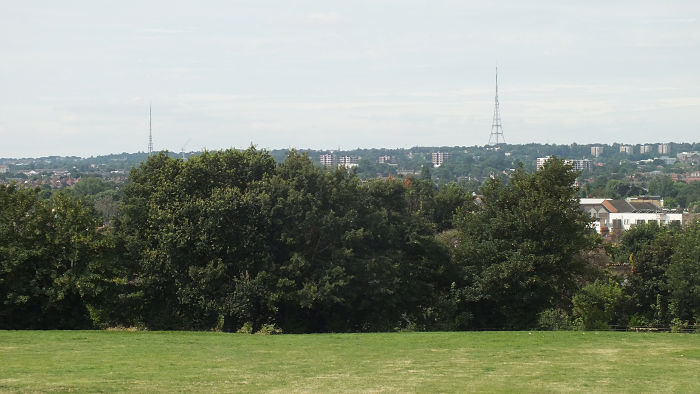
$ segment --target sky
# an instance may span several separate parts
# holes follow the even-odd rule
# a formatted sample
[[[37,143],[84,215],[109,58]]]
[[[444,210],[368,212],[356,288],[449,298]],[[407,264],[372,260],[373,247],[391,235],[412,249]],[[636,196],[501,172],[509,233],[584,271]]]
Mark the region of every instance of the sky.
[[[149,105],[151,105],[154,150],[187,151],[236,147],[336,149],[487,145],[493,117],[496,66],[498,70],[500,110],[505,140],[509,143],[589,144],[594,143],[698,142],[700,131],[700,1],[607,0],[479,1],[457,0],[355,0],[101,1],[26,1],[0,0],[0,157],[35,157],[53,155],[88,156],[148,150]]]

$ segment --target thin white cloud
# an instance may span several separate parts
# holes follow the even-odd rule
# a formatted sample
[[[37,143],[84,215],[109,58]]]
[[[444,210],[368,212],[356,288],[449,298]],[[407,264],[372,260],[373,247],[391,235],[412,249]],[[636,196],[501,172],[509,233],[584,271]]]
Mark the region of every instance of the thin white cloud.
[[[194,31],[193,29],[179,29],[159,28],[145,28],[140,30],[140,32],[144,33],[155,34],[175,34],[190,33]]]
[[[681,108],[700,107],[700,97],[678,97],[672,98],[658,100],[659,105],[663,108],[673,109],[674,108]]]
[[[641,24],[693,24],[697,22],[697,18],[693,17],[678,17],[674,18],[652,18],[643,20]]]
[[[307,15],[306,19],[309,23],[316,24],[334,24],[340,21],[341,17],[339,13],[333,12],[315,12]]]

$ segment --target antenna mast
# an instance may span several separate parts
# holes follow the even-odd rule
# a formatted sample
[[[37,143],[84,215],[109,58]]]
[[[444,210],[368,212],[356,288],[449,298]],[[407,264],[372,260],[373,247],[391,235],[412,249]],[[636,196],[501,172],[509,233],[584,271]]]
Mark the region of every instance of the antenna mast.
[[[152,110],[150,102],[149,104],[149,136],[148,149],[148,153],[149,157],[152,154],[153,150],[152,131]]]
[[[498,94],[498,70],[496,66],[496,85],[495,104],[492,125],[491,131],[489,139],[488,145],[497,145],[500,143],[505,143],[505,139],[503,135],[502,125],[500,115],[499,103]]]

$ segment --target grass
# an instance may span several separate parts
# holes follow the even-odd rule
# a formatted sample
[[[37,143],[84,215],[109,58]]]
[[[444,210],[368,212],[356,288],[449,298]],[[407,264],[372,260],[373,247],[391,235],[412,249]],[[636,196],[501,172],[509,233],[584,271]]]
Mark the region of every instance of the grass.
[[[221,391],[244,392],[588,392],[700,392],[700,335],[686,334],[592,332],[509,332],[338,334],[265,336],[203,332],[48,331],[0,331],[0,391],[38,392],[55,391],[119,391],[204,392]]]

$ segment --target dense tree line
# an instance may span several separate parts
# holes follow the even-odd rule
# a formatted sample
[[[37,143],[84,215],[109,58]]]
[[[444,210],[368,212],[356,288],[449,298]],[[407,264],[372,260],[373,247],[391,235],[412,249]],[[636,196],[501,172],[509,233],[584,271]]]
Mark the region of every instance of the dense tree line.
[[[623,235],[621,243],[616,253],[616,259],[621,263],[628,263],[630,270],[623,275],[613,275],[612,286],[619,286],[621,290],[620,298],[612,305],[617,309],[611,320],[601,322],[637,326],[667,326],[700,321],[700,224],[696,223],[684,229],[677,226],[665,227],[652,223],[635,227]]]
[[[268,152],[253,149],[205,152],[184,160],[161,153],[131,170],[128,185],[116,192],[97,179],[51,195],[13,185],[0,187],[0,328],[73,328],[135,326],[151,329],[238,330],[275,326],[286,332],[327,332],[456,329],[519,329],[577,318],[591,327],[633,319],[654,319],[660,308],[665,312],[661,321],[697,322],[697,291],[698,228],[685,230],[661,228],[624,236],[621,246],[609,252],[619,261],[626,254],[636,269],[624,278],[611,276],[591,262],[590,253],[600,247],[576,201],[577,190],[571,186],[578,174],[560,160],[550,160],[542,171],[530,172],[520,165],[508,179],[497,177],[483,184],[479,201],[456,183],[437,187],[429,171],[408,179],[364,180],[351,171],[319,169],[308,156],[293,151],[278,164]]]
[[[114,300],[107,293],[117,278],[112,270],[116,263],[115,249],[111,237],[100,230],[101,221],[90,211],[89,207],[67,192],[57,192],[42,200],[38,189],[19,188],[13,185],[0,187],[0,328],[91,328],[101,308],[107,308]]]

